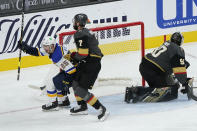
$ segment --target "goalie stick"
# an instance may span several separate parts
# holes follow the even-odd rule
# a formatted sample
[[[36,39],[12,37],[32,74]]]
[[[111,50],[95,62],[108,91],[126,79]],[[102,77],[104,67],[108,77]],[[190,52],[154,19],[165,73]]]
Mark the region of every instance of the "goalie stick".
[[[195,94],[194,96],[193,89],[196,88],[197,88],[197,87],[192,87],[192,93],[191,98],[196,101],[197,101],[197,96]]]
[[[196,101],[197,101],[197,96],[194,95],[193,89],[197,88],[197,87],[188,87],[188,91],[187,96],[188,96],[188,100],[192,99]]]
[[[197,96],[194,95],[194,91],[192,91],[196,88],[197,88],[197,87],[194,87],[193,88],[193,84],[194,78],[190,79],[192,80],[189,80],[188,86],[189,84],[188,88],[187,97],[188,95],[188,100],[192,99],[196,101],[197,101]]]
[[[188,100],[194,99],[193,100],[197,101],[197,96],[195,95],[193,90],[196,88],[197,90],[197,87],[193,87],[194,77],[190,78],[190,80],[188,82],[187,90],[187,94]]]

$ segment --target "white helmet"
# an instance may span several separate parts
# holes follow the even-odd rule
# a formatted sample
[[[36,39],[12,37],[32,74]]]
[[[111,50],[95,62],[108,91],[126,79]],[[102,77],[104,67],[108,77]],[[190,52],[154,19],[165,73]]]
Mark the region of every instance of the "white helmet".
[[[44,38],[42,42],[42,46],[45,45],[53,45],[54,44],[55,46],[56,42],[55,38],[51,37],[52,36],[48,36]]]
[[[55,46],[56,42],[55,38],[51,37],[52,36],[48,36],[44,38],[41,44],[41,46],[45,51],[45,52],[49,54],[49,53],[53,53],[54,49],[53,47]]]

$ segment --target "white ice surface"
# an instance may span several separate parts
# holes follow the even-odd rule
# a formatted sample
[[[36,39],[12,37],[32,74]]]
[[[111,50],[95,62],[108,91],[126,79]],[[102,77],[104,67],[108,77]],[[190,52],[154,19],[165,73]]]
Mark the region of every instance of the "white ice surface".
[[[92,91],[107,108],[109,110],[110,114],[109,118],[103,122],[99,122],[97,119],[97,112],[93,108],[89,106],[89,114],[85,116],[69,116],[69,109],[63,109],[59,111],[51,112],[41,112],[41,105],[47,101],[40,98],[41,91],[27,87],[29,84],[38,85],[42,85],[42,82],[49,69],[49,65],[22,69],[21,68],[20,81],[16,81],[17,72],[16,70],[3,72],[0,72],[0,131],[74,131],[118,131],[122,130],[145,131],[197,131],[197,102],[192,100],[188,102],[186,96],[179,94],[179,99],[170,102],[158,103],[146,103],[128,104],[124,103],[124,95],[123,93],[128,83],[124,84],[118,83],[116,84],[118,78],[132,78],[133,81],[137,83],[141,83],[138,68],[140,60],[138,57],[139,52],[132,52],[115,56],[105,56],[102,62],[102,69],[99,78],[104,79],[108,78],[115,79],[112,81],[103,81],[104,84],[97,83],[97,85]],[[197,79],[197,56],[196,52],[197,48],[197,43],[191,43],[183,46],[186,53],[186,58],[191,64],[188,70],[188,76],[193,76]],[[72,92],[70,95],[72,106],[76,105]],[[195,87],[197,84],[195,80]]]

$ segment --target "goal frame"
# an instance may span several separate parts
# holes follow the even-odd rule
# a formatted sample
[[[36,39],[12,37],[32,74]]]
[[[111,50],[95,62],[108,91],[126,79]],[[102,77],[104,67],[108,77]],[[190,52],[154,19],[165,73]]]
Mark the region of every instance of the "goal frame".
[[[100,27],[90,28],[91,31],[100,31],[112,29],[122,28],[132,26],[140,26],[141,30],[140,28],[141,32],[141,57],[144,57],[145,53],[145,29],[144,29],[145,27],[143,22],[139,21],[137,22],[133,22],[121,24],[112,25]],[[67,32],[62,32],[58,34],[59,36],[59,44],[62,45],[63,45],[63,37],[67,35],[73,35],[73,34],[77,32],[75,31],[69,31]],[[142,77],[142,86],[145,86],[145,81]]]

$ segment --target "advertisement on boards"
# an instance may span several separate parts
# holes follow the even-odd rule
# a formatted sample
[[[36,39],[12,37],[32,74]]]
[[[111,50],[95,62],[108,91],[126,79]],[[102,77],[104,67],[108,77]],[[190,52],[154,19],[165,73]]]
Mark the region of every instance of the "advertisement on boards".
[[[24,38],[23,40],[33,47],[40,47],[41,42],[45,36],[52,36],[57,38],[56,33],[63,30],[65,31],[69,31],[73,29],[72,24],[72,20],[75,14],[79,13],[83,13],[88,14],[92,25],[118,24],[123,23],[140,21],[144,22],[145,28],[145,45],[151,48],[155,47],[163,41],[163,34],[170,34],[175,31],[179,31],[185,33],[185,42],[193,42],[197,41],[194,36],[196,36],[197,32],[197,0],[134,0],[120,0],[112,2],[104,3],[100,3],[89,5],[80,6],[40,12],[30,13],[25,14],[24,23]],[[0,60],[4,60],[12,58],[18,58],[18,53],[17,42],[20,38],[21,20],[21,15],[14,15],[8,16],[0,17],[0,37],[1,41],[0,46]],[[5,10],[11,7],[10,5],[6,4],[7,0],[3,0],[0,6],[1,11]],[[38,3],[43,2],[49,1],[48,6],[57,1],[50,0],[38,0]],[[33,2],[29,4],[31,4],[31,8],[33,11],[33,5],[36,3],[35,0],[28,0]],[[133,34],[137,34],[135,30],[128,30]],[[124,34],[124,30],[121,30],[121,33]],[[28,55],[24,53],[21,55],[25,56]],[[60,2],[62,0],[57,0]]]
[[[157,23],[159,27],[163,29],[168,28],[170,28],[184,26],[197,24],[197,0],[173,0],[169,1],[163,0],[157,0],[156,7],[157,5]],[[171,12],[167,14],[168,16],[172,14],[175,15],[170,17],[172,18],[165,18],[164,13],[168,11],[169,9],[170,11]],[[172,4],[172,8],[170,4],[170,2]],[[167,6],[164,6],[165,5]]]
[[[25,0],[25,12],[27,13],[32,12],[36,12],[49,10],[64,7],[62,6],[67,6],[73,4],[73,2],[68,0]],[[17,15],[21,13],[22,9],[22,4],[23,0],[1,0],[0,3],[0,17],[4,16]]]
[[[25,14],[25,18],[24,31],[24,36],[23,41],[24,41],[29,45],[33,47],[40,47],[40,45],[42,41],[45,36],[52,36],[56,38],[57,37],[56,33],[62,30],[71,30],[73,29],[72,24],[72,20],[75,14],[80,13],[82,12],[81,8],[75,7],[77,8],[64,9],[49,11],[38,13]],[[4,17],[0,18],[0,37],[1,41],[0,48],[0,60],[15,57],[17,57],[17,41],[19,40],[20,36],[21,16],[19,15],[15,15],[17,16]],[[90,9],[94,11],[90,13],[87,13],[91,21],[91,23],[96,25],[98,24],[123,23],[128,21],[128,17],[127,14],[123,13],[124,11],[119,12],[119,14],[114,14],[113,12],[100,16],[94,14],[104,14],[105,10],[100,11],[101,5],[97,4],[99,5],[93,5],[89,7]],[[84,8],[84,12],[85,14],[88,10]],[[107,6],[111,6],[108,3]],[[71,13],[65,13],[67,12],[73,12]],[[112,1],[112,5],[114,5]]]

